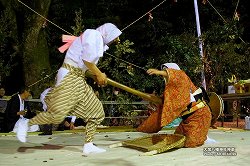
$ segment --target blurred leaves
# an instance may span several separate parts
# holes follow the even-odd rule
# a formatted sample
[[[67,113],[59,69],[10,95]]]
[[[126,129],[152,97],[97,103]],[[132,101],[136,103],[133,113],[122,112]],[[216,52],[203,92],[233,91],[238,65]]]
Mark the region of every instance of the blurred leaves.
[[[156,68],[160,69],[161,64],[169,62],[176,62],[191,78],[199,87],[201,77],[201,73],[204,67],[209,91],[215,91],[219,93],[226,93],[227,80],[233,73],[240,79],[249,79],[250,58],[249,35],[249,17],[248,8],[250,1],[241,1],[237,9],[239,15],[239,19],[233,19],[237,1],[210,0],[221,16],[205,1],[198,1],[203,45],[204,56],[202,59],[199,52],[195,18],[193,6],[193,2],[189,0],[184,0],[174,3],[167,1],[151,13],[154,18],[148,22],[148,16],[131,25],[130,24],[155,6],[159,4],[159,1],[143,0],[145,1],[123,0],[103,0],[99,1],[81,0],[68,1],[60,0],[52,0],[47,18],[66,30],[72,30],[71,33],[78,36],[84,29],[89,28],[93,29],[106,22],[111,22],[117,25],[121,29],[129,25],[128,29],[125,29],[120,37],[122,42],[116,46],[111,46],[108,52],[117,58],[104,54],[103,58],[99,61],[98,67],[112,79],[130,87],[144,92],[147,89],[155,89],[159,95],[163,91],[164,87],[164,80],[160,77],[147,75],[145,70],[149,68]],[[1,72],[8,74],[8,70],[12,68],[6,66],[11,58],[15,57],[19,51],[17,39],[20,35],[16,29],[16,21],[13,13],[6,8],[1,14],[0,40],[1,44],[1,57],[0,62]],[[65,55],[59,53],[57,49],[61,44],[61,35],[65,33],[50,23],[44,28],[49,48],[50,63],[53,70],[57,70],[62,62]],[[107,86],[102,93],[106,93],[107,99],[111,99],[112,95],[113,87]],[[137,97],[126,92],[122,92],[124,99],[135,100],[142,100]],[[29,16],[31,11],[22,8],[19,13]],[[11,37],[13,42],[7,42],[7,37]],[[22,31],[22,26],[17,30]],[[19,22],[23,21],[19,17]],[[45,72],[40,75],[46,75]],[[222,15],[225,20],[221,19]],[[32,4],[31,0],[28,4]]]

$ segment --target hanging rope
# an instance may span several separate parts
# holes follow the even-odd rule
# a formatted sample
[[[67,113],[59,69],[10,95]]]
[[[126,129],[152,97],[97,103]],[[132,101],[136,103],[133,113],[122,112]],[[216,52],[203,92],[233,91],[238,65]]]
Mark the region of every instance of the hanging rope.
[[[33,9],[24,3],[20,0],[17,1],[26,7],[30,10],[38,15],[53,25],[60,29],[68,34],[73,35],[73,34],[67,31],[51,21],[42,15],[37,12]],[[154,10],[165,2],[167,1],[165,0],[164,0],[150,10],[134,21],[121,30],[122,31],[123,31],[131,26],[135,23],[137,22],[144,17],[149,14]],[[117,57],[109,53],[105,52],[105,54],[106,54],[120,60],[121,61],[128,64],[140,69],[145,70],[147,70],[144,68],[127,61]],[[209,3],[209,4],[216,12],[222,19],[226,24],[227,22],[214,6],[211,4],[209,0],[206,1]],[[45,76],[47,77],[41,79],[34,83],[29,86],[30,87],[49,77]],[[236,11],[238,7],[239,1],[240,0],[238,0],[234,14],[236,14]],[[242,40],[241,41],[245,43],[241,37],[238,37]]]
[[[209,3],[209,4],[216,12],[221,18],[224,22],[224,23],[228,23],[227,22],[223,17],[218,11],[210,2],[209,0],[206,1]],[[243,43],[247,43],[240,37],[239,38]],[[237,7],[236,6],[235,13],[238,6],[239,0],[238,0]]]
[[[24,3],[20,0],[17,1],[19,2],[30,10],[32,11],[47,21],[53,25],[60,29],[68,34],[73,35],[73,34],[67,31],[51,21],[42,15],[37,12],[33,9]],[[113,57],[123,61],[123,62],[136,67],[141,69],[145,70],[145,69],[134,64],[130,62],[123,60],[122,59],[115,56],[109,53],[106,52],[104,53]],[[164,2],[161,2],[161,3],[149,11],[149,12],[154,10],[156,8],[161,4]],[[135,21],[134,20],[133,24],[143,17],[148,13],[147,11],[147,13]],[[130,26],[133,25],[131,24],[125,28],[122,29],[124,30]],[[166,0],[164,0],[165,3]],[[33,83],[32,85],[34,85]]]
[[[17,1],[19,2],[26,7],[44,19],[53,25],[60,29],[68,34],[72,35],[73,37],[73,34],[67,31],[51,21],[42,15],[37,12],[33,9],[24,3],[20,0]],[[149,14],[154,10],[165,2],[167,1],[165,0],[163,0],[163,1],[154,7],[143,15],[137,19],[121,30],[122,31],[123,31],[134,24],[135,23],[144,17],[148,14]],[[133,66],[143,70],[147,70],[144,68],[139,66],[127,61],[117,57],[109,53],[105,52],[105,54],[106,54],[122,61],[125,63]]]
[[[210,2],[209,0],[206,1],[209,3],[209,4],[216,12],[221,18],[226,24],[227,22],[223,17],[218,11]]]
[[[133,66],[143,70],[146,71],[146,69],[142,67],[136,65],[132,63],[126,61],[113,55],[109,53],[105,52],[105,54],[106,54],[113,57],[117,58],[117,59],[126,63]]]
[[[239,3],[240,0],[238,0],[236,5],[235,10],[233,16],[233,20],[234,18],[237,13],[237,11]]]
[[[55,26],[56,27],[60,29],[66,33],[73,36],[73,34],[67,31],[59,26],[42,15],[24,3],[20,0],[17,1],[20,3],[30,10],[44,19],[48,22]],[[146,15],[150,13],[158,7],[165,2],[167,1],[165,0],[163,1],[153,8],[137,19],[127,26],[120,31],[123,31],[129,27],[131,26],[142,18],[146,16]],[[105,52],[105,54],[106,54],[120,60],[121,61],[123,61],[125,63],[135,67],[143,70],[146,71],[146,69],[144,68],[127,61],[117,57],[109,53]],[[56,73],[55,72],[50,75],[43,78],[28,86],[29,87],[31,87],[40,82],[48,78],[52,75]]]
[[[135,23],[137,22],[144,17],[149,14],[154,10],[165,2],[167,1],[165,0],[163,0],[163,1],[150,10],[140,17],[131,23],[121,30],[122,31],[123,31],[134,24]]]
[[[26,7],[38,15],[44,19],[58,28],[67,33],[73,36],[73,34],[72,34],[59,26],[48,19],[34,10],[30,7],[21,1],[19,0],[17,1],[19,2]]]
[[[50,77],[54,74],[57,73],[58,70],[56,70],[56,71],[52,73],[49,75],[47,75],[41,79],[32,84],[27,86],[29,88],[42,81]],[[11,95],[11,97],[12,97],[20,92],[17,92]]]
[[[31,87],[36,84],[48,78],[49,78],[56,73],[57,73],[58,70],[55,71],[49,75],[47,75],[43,78],[39,80],[28,86],[29,87]]]

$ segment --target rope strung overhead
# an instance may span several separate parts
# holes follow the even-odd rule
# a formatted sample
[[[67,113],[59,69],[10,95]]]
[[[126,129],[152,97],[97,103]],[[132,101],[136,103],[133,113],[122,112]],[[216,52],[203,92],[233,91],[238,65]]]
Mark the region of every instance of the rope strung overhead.
[[[149,14],[150,15],[153,10],[154,10],[165,2],[167,1],[165,0],[163,0],[163,1],[147,12],[137,19],[131,23],[121,30],[122,31],[123,31],[131,26],[135,23],[137,22],[144,17]]]
[[[58,25],[48,19],[24,3],[20,0],[17,1],[27,8],[50,23],[56,27],[60,29],[66,33],[73,36],[73,34],[67,31]],[[131,26],[142,18],[146,16],[148,14],[152,14],[149,12],[151,12],[157,8],[158,7],[165,2],[167,1],[165,0],[163,1],[153,8],[137,19],[127,26],[120,31],[123,31]],[[146,69],[144,68],[127,61],[117,57],[109,53],[105,52],[104,53],[106,54],[120,60],[120,61],[124,61],[122,62],[126,63],[135,67],[143,70],[146,71]],[[31,87],[36,84],[40,82],[54,74],[53,72],[52,74],[43,78],[28,86],[29,87]]]
[[[53,25],[60,29],[68,34],[72,35],[73,37],[73,34],[67,31],[59,26],[48,19],[42,15],[37,12],[33,9],[24,3],[20,0],[17,1],[19,2],[26,7],[41,17]]]
[[[209,4],[216,12],[221,18],[224,22],[224,23],[228,23],[227,22],[224,18],[219,12],[212,4],[209,0],[206,0]],[[236,10],[237,10],[238,6],[240,0],[238,0],[235,10],[233,18],[237,13]],[[247,43],[240,37],[239,38],[243,43]]]
[[[24,3],[20,0],[17,1],[20,3],[30,10],[44,19],[56,27],[60,29],[66,33],[73,36],[73,34],[67,31],[53,22],[48,19],[42,15],[37,12],[33,9]],[[140,17],[122,29],[121,31],[123,31],[125,30],[134,24],[147,15],[148,15],[152,18],[151,12],[161,5],[167,1],[168,0],[164,0],[150,10],[148,11]],[[117,57],[109,53],[105,52],[104,53],[106,54],[122,61],[137,68],[144,70],[147,70],[144,68],[127,61]],[[214,6],[213,6],[209,0],[206,0],[209,4],[216,12],[222,19],[226,24],[227,22]],[[30,87],[38,83],[48,77],[47,76],[29,86]],[[235,15],[237,14],[236,9],[237,11],[238,5],[240,0],[238,0],[234,14]],[[240,36],[239,38],[240,40],[245,43],[243,39]],[[175,2],[177,2],[176,0]]]
[[[124,62],[130,65],[143,70],[145,71],[148,70],[144,68],[136,65],[132,63],[126,61],[113,55],[109,53],[106,52],[104,53],[110,56],[114,57],[119,60]]]

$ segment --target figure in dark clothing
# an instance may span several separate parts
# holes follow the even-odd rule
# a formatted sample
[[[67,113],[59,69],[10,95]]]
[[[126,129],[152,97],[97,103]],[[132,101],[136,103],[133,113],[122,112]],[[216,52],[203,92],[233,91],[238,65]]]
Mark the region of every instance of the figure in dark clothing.
[[[8,102],[7,107],[5,111],[4,120],[4,132],[8,132],[13,131],[15,124],[21,116],[22,117],[30,118],[32,113],[31,112],[25,100],[29,98],[30,94],[30,91],[26,88],[21,88],[19,92],[11,97],[11,98]]]

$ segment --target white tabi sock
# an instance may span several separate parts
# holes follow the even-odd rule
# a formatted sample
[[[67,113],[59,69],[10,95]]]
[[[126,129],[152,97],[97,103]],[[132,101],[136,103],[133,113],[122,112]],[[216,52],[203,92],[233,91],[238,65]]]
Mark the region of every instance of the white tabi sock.
[[[106,152],[106,150],[101,148],[99,148],[96,146],[92,144],[94,143],[90,142],[88,143],[86,143],[83,147],[83,154],[86,155],[100,153]]]

